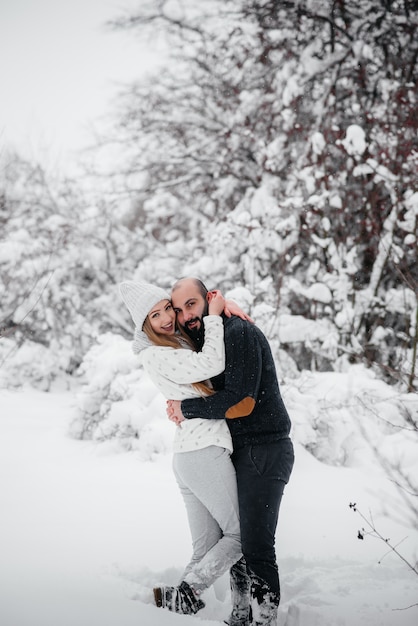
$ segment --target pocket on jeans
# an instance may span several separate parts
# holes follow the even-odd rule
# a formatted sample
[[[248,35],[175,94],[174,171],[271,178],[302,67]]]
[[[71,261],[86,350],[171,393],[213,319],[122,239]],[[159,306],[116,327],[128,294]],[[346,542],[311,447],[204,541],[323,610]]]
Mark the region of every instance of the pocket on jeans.
[[[290,477],[294,462],[294,455],[292,442],[289,440],[250,446],[250,457],[252,465],[259,476],[279,480],[283,480],[286,484]]]
[[[273,464],[272,462],[274,454],[271,454],[270,449],[271,444],[260,444],[256,445],[252,445],[249,450],[249,457],[251,464],[253,468],[259,476],[266,476],[270,474],[272,469]]]

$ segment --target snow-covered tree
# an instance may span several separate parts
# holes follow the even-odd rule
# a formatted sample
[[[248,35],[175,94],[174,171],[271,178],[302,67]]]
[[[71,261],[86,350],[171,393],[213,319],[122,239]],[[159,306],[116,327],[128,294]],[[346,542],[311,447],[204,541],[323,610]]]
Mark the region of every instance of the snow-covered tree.
[[[138,277],[169,287],[181,274],[200,275],[210,286],[245,294],[243,303],[267,332],[276,352],[285,349],[297,369],[342,369],[358,359],[374,367],[391,382],[401,382],[411,391],[416,388],[417,306],[417,98],[417,9],[412,2],[369,0],[336,2],[251,0],[158,1],[142,3],[139,9],[116,22],[116,26],[154,37],[165,37],[168,62],[151,78],[126,87],[121,99],[113,134],[104,144],[117,143],[117,159],[111,160],[112,195],[99,178],[95,194],[87,194],[73,181],[53,182],[39,167],[8,157],[1,173],[1,235],[0,248],[3,337],[54,347],[61,367],[73,372],[97,332],[131,332],[130,320],[120,308],[115,286],[120,279]]]
[[[41,167],[31,164],[15,155],[6,155],[3,160],[0,177],[1,202],[0,267],[1,327],[0,360],[11,384],[19,384],[24,380],[37,380],[44,386],[62,372],[74,373],[97,333],[112,329],[130,331],[128,316],[118,307],[117,282],[132,274],[136,264],[146,253],[149,240],[137,233],[133,235],[118,219],[115,207],[89,198],[77,185],[75,181],[53,180]],[[11,355],[15,355],[16,368],[10,367]]]
[[[123,190],[132,192],[131,228],[146,227],[158,241],[175,248],[186,259],[183,268],[208,268],[207,257],[213,259],[207,278],[225,288],[250,285],[257,305],[262,298],[271,306],[313,320],[328,318],[336,331],[331,342],[287,346],[302,366],[332,367],[346,358],[378,365],[388,378],[410,384],[414,379],[413,347],[416,342],[417,229],[416,186],[417,154],[417,85],[416,74],[418,9],[410,2],[374,0],[334,2],[298,1],[208,0],[204,2],[144,2],[141,7],[114,23],[120,28],[132,29],[143,36],[163,33],[168,43],[170,61],[163,73],[127,88],[122,97],[122,113],[114,134],[119,146],[126,144]]]

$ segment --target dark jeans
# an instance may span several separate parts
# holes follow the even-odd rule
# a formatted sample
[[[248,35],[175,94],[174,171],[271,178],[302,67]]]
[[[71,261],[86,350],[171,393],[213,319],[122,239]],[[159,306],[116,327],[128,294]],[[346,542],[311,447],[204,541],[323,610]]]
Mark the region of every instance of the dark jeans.
[[[289,479],[293,467],[294,459],[293,445],[290,439],[286,438],[277,442],[246,446],[235,451],[231,457],[236,470],[237,479],[242,549],[252,583],[253,595],[258,596],[259,604],[267,594],[278,604],[280,597],[280,585],[275,550],[275,536],[280,506],[284,488]]]

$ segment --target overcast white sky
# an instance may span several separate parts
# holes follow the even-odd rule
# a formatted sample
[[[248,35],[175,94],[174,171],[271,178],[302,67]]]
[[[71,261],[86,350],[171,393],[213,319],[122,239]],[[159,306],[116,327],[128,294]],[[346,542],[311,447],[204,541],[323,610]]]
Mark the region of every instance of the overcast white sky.
[[[137,6],[143,0],[0,0],[0,147],[11,144],[24,156],[37,159],[45,164],[52,161],[66,161],[71,153],[87,144],[90,139],[89,129],[110,107],[110,100],[117,90],[117,83],[129,80],[140,74],[155,58],[145,43],[138,42],[132,33],[113,33],[104,27],[105,21],[119,15],[127,8]]]

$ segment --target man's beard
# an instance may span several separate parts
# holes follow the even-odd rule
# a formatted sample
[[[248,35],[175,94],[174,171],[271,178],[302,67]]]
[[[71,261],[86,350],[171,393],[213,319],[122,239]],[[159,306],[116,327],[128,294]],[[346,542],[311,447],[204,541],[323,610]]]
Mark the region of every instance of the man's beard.
[[[202,318],[197,317],[190,320],[182,327],[186,333],[191,339],[194,344],[197,351],[199,351],[202,349],[204,342],[204,328],[203,317],[208,315],[208,303],[206,303],[204,309]],[[189,329],[188,324],[189,324],[198,321],[200,322],[200,327],[190,328]]]

